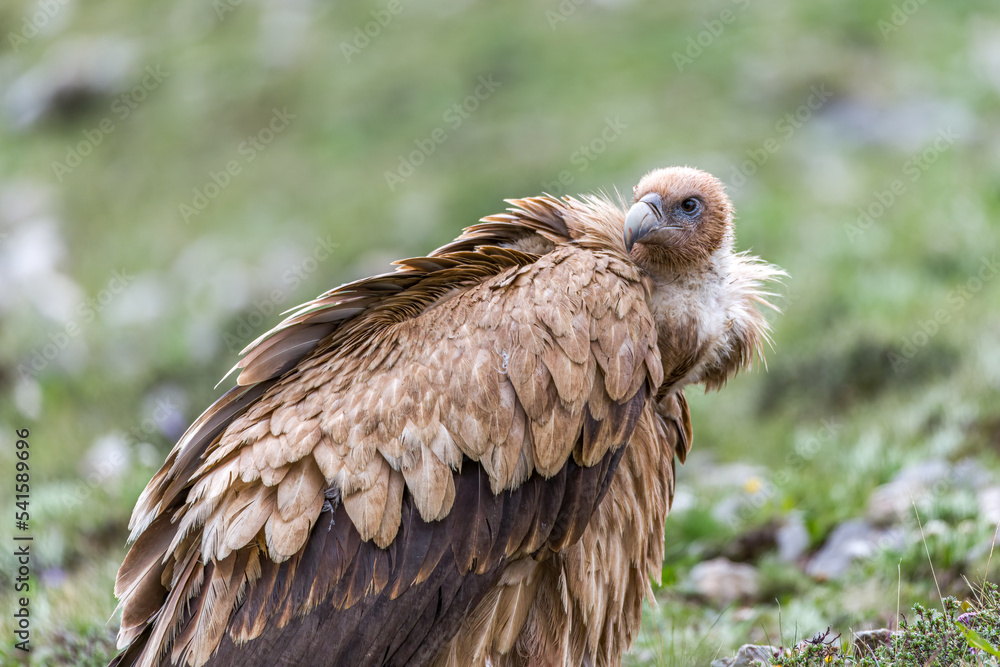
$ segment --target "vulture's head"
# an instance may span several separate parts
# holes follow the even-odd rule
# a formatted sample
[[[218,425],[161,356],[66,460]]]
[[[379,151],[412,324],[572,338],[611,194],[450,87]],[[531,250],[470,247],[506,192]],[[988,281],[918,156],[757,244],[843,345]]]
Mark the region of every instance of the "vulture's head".
[[[732,205],[724,190],[723,184],[711,174],[689,167],[672,167],[652,171],[645,175],[634,188],[634,204],[627,213],[624,229],[625,246],[638,263],[648,268],[659,267],[669,271],[696,270],[706,265],[717,250],[732,245]]]

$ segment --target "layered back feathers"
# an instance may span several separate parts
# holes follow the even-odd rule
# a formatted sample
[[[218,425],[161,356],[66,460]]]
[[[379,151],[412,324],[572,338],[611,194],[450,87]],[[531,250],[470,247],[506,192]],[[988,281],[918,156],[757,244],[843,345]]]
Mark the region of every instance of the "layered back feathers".
[[[300,307],[244,351],[235,386],[193,423],[139,498],[130,524],[133,542],[114,589],[122,602],[119,665],[226,664],[238,658],[266,665],[288,651],[325,664],[483,664],[519,664],[527,657],[545,664],[617,664],[638,630],[640,603],[662,558],[662,527],[673,491],[674,456],[684,459],[692,439],[681,381],[691,369],[664,364],[664,327],[649,310],[656,284],[628,255],[622,237],[623,210],[604,200],[541,197],[510,201],[509,213],[490,216],[429,256],[398,261],[396,271],[343,285]],[[734,256],[724,312],[738,336],[683,352],[704,370],[698,381],[718,384],[753,357],[767,329],[753,302],[764,303],[759,284],[772,276],[749,258]],[[387,624],[398,628],[390,639],[371,634]]]
[[[468,459],[482,466],[494,494],[518,486],[536,472],[547,478],[560,472],[568,458],[592,467],[627,440],[642,404],[632,401],[644,386],[656,387],[662,374],[640,274],[626,260],[612,222],[575,213],[590,210],[584,202],[541,198],[515,201],[512,213],[489,217],[428,257],[399,261],[396,272],[348,284],[309,302],[247,349],[236,386],[194,423],[140,497],[131,524],[134,541],[115,586],[124,610],[119,645],[142,644],[137,664],[156,664],[164,650],[186,664],[203,664],[225,631],[235,602],[259,585],[260,560],[283,562],[300,554],[329,499],[339,501],[362,538],[385,548],[398,533],[404,494],[410,497],[424,522],[447,517],[456,499],[454,475]],[[312,592],[288,613],[303,613],[320,598]],[[238,633],[244,641],[263,628],[253,626]],[[577,244],[602,251],[578,252]]]

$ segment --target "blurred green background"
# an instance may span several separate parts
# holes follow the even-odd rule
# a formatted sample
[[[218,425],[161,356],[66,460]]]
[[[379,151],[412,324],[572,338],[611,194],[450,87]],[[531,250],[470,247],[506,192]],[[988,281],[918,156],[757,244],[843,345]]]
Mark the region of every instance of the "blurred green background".
[[[767,367],[739,377],[717,395],[691,391],[696,448],[680,475],[658,603],[648,608],[631,664],[706,664],[749,641],[789,644],[832,625],[837,633],[896,624],[899,603],[934,602],[940,592],[967,595],[984,576],[1000,511],[1000,268],[1000,11],[992,0],[804,3],[716,0],[685,5],[621,0],[322,3],[305,0],[223,0],[162,3],[13,0],[0,6],[0,456],[3,472],[0,531],[0,658],[28,661],[13,650],[14,534],[33,536],[30,588],[32,664],[100,664],[114,653],[113,577],[125,550],[128,516],[138,494],[188,423],[227,387],[214,388],[244,345],[280,320],[280,312],[342,282],[385,269],[397,257],[425,254],[512,197],[619,189],[626,193],[649,168],[683,163],[711,171],[727,182],[738,212],[738,245],[787,269]],[[15,529],[13,487],[16,429],[30,428],[30,530]],[[705,578],[704,561],[723,569]]]

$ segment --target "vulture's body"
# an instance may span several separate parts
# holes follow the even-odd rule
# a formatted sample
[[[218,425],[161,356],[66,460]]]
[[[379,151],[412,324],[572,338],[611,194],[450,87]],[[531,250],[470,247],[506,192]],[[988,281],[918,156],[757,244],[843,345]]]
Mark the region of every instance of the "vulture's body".
[[[143,493],[133,514],[133,543],[115,585],[123,607],[117,665],[545,665],[617,665],[638,633],[642,600],[663,560],[662,530],[673,492],[674,458],[685,459],[692,432],[682,388],[693,382],[716,388],[757,353],[767,326],[755,306],[763,302],[759,286],[778,272],[732,250],[731,208],[717,180],[694,169],[652,171],[635,189],[636,206],[627,212],[599,198],[514,200],[510,213],[489,217],[428,257],[401,261],[396,272],[344,285],[307,304],[248,349],[236,386],[193,424]]]

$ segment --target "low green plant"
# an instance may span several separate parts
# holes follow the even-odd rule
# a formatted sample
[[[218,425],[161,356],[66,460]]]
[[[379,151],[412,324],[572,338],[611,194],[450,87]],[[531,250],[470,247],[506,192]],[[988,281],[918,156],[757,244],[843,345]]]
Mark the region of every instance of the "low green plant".
[[[971,601],[961,601],[951,597],[943,599],[942,610],[928,609],[918,604],[912,606],[912,618],[902,617],[899,629],[888,642],[869,649],[859,649],[856,644],[837,643],[838,637],[829,638],[829,631],[788,649],[780,648],[771,664],[783,667],[945,667],[957,666],[994,667],[1000,664],[1000,597],[997,585],[986,582]]]

